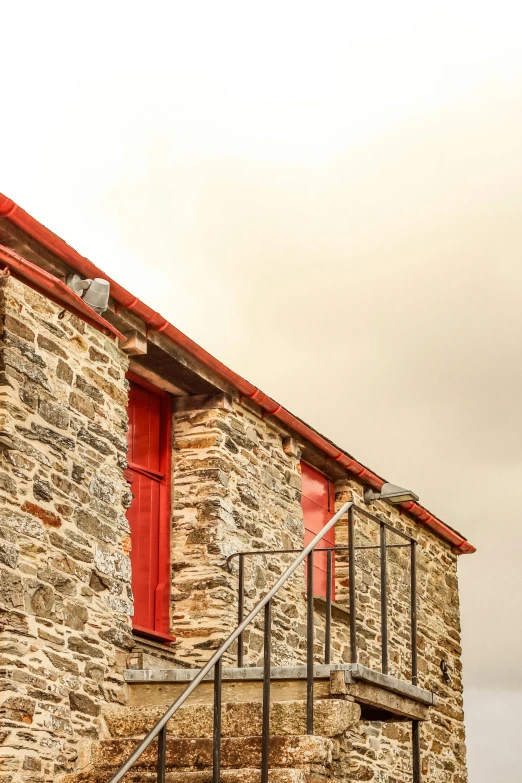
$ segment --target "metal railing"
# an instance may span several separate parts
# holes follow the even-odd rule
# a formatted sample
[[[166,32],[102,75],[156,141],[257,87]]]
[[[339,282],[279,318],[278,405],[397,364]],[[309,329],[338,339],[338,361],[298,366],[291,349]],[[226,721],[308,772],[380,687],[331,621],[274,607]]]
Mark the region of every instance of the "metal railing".
[[[313,553],[326,552],[327,566],[326,575],[324,664],[331,663],[332,590],[333,578],[333,562],[334,552],[348,551],[349,589],[349,615],[350,663],[358,663],[356,598],[357,590],[355,552],[362,550],[380,550],[380,608],[381,630],[381,671],[385,674],[389,674],[388,594],[388,549],[410,548],[410,628],[411,650],[411,683],[417,686],[418,678],[417,645],[417,611],[416,540],[384,520],[357,506],[352,506],[348,513],[348,545],[325,548],[315,547],[308,557],[307,582],[313,567]],[[272,550],[256,550],[234,553],[227,558],[228,567],[238,557],[238,626],[243,621],[245,598],[245,559],[261,555],[266,556],[293,554],[304,551],[299,549],[277,549]],[[379,526],[380,540],[378,545],[356,545],[354,533],[354,513],[361,514]],[[311,587],[307,583],[307,640],[313,636],[313,595]],[[242,632],[238,637],[237,660],[238,667],[244,667],[244,640]],[[388,531],[407,541],[407,543],[388,543],[387,536]]]
[[[308,556],[307,585],[307,697],[309,692],[313,669],[313,624],[314,620],[313,597],[313,554],[320,552],[327,552],[325,611],[325,633],[324,664],[331,664],[331,651],[333,552],[348,551],[350,663],[358,664],[357,638],[356,585],[356,565],[355,552],[362,550],[380,550],[380,608],[381,630],[381,670],[383,674],[389,674],[388,593],[388,549],[410,548],[410,630],[411,652],[411,683],[418,686],[417,607],[417,540],[361,507],[352,505],[348,510],[348,545],[325,548],[314,547]],[[229,566],[234,558],[238,558],[238,626],[242,622],[244,611],[245,585],[245,558],[260,555],[276,555],[293,554],[303,550],[256,550],[231,554],[226,560]],[[354,531],[354,513],[359,513],[379,526],[379,545],[356,545]],[[412,720],[412,783],[421,783],[420,724],[419,720]],[[244,667],[244,640],[242,631],[238,636],[237,667]],[[407,543],[388,543],[387,536],[389,532],[403,538]],[[313,716],[309,721],[307,700],[307,727],[313,724]]]
[[[214,718],[213,741],[213,783],[219,783],[221,774],[221,704],[222,682],[222,657],[257,615],[264,609],[264,658],[263,685],[261,783],[268,783],[269,728],[270,712],[271,642],[271,617],[272,599],[287,580],[305,559],[310,556],[317,545],[344,515],[348,513],[349,525],[351,518],[353,526],[353,502],[348,502],[337,512],[307,546],[302,550],[269,591],[240,623],[194,678],[146,736],[135,750],[110,779],[109,783],[119,783],[153,741],[158,737],[157,758],[157,783],[165,783],[166,770],[167,724],[173,716],[212,669],[214,669]],[[311,638],[307,639],[307,686],[306,691],[307,713],[307,734],[313,734],[313,603],[309,602],[308,614],[312,629]],[[307,578],[309,594],[313,594],[313,564],[309,563]]]
[[[244,618],[244,601],[245,557],[256,554],[276,554],[273,550],[237,553],[229,558],[239,557],[239,606],[237,627],[201,669],[128,758],[110,779],[109,783],[119,783],[157,737],[157,783],[166,783],[167,724],[207,675],[214,669],[213,743],[212,748],[213,783],[219,783],[221,775],[221,736],[222,668],[223,657],[234,642],[238,640],[238,666],[243,666],[243,632],[264,608],[261,761],[261,783],[268,783],[270,736],[271,642],[273,598],[301,564],[308,558],[306,578],[307,590],[306,685],[306,732],[313,735],[314,701],[314,616],[313,587],[314,577],[313,558],[315,552],[327,551],[327,594],[326,598],[328,631],[325,643],[325,662],[330,663],[332,593],[332,552],[341,549],[348,550],[349,572],[351,663],[357,663],[355,568],[355,549],[380,549],[381,561],[381,593],[382,671],[387,674],[387,550],[392,547],[411,546],[411,627],[412,649],[412,682],[417,685],[416,600],[416,540],[348,501],[340,509],[303,550],[277,550],[278,554],[297,554],[297,556],[267,593]],[[354,510],[380,524],[380,543],[376,546],[354,546]],[[347,514],[348,530],[348,547],[321,548],[317,546],[328,532],[341,520]],[[420,746],[418,721],[412,722],[413,768],[413,782],[420,783]],[[388,544],[385,537],[388,530],[408,540],[408,544]]]

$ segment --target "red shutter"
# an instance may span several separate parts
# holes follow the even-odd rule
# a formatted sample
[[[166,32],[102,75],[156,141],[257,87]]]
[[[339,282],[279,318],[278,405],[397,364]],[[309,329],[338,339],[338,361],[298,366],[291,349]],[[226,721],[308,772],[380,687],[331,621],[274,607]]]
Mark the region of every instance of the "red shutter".
[[[305,531],[304,546],[309,543],[332,517],[334,513],[334,485],[326,476],[305,463],[301,461],[302,481],[302,503]],[[326,588],[327,552],[314,552],[314,595],[326,598]],[[318,548],[335,547],[335,532],[332,528],[323,538]],[[334,576],[335,558],[332,558],[332,599],[335,599],[335,581]]]
[[[126,515],[131,528],[131,543],[132,585],[134,597],[133,629],[137,632],[169,641],[170,567],[170,513],[171,411],[170,396],[132,376],[129,398],[128,461],[129,466],[126,475],[131,482],[133,501]]]

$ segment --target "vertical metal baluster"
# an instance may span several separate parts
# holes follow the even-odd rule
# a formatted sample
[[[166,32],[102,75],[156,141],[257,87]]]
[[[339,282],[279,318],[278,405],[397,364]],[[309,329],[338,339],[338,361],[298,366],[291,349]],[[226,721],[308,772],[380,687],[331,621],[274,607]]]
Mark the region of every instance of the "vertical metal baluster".
[[[243,619],[244,607],[244,554],[239,554],[239,574],[238,597],[238,625],[240,625]],[[238,668],[243,668],[243,633],[241,633],[238,638],[237,645],[238,643],[237,652],[237,662]]]
[[[213,783],[219,783],[220,779],[221,747],[221,713],[222,691],[222,658],[219,658],[214,668],[214,713],[213,736]]]
[[[418,667],[417,644],[417,575],[416,552],[416,542],[411,540],[411,564],[410,568],[411,576],[411,633],[412,685],[418,685]]]
[[[269,756],[270,742],[270,696],[271,674],[271,608],[272,602],[270,601],[265,605],[264,616],[264,650],[263,673],[263,695],[262,718],[262,753],[261,776],[261,783],[268,783]]]
[[[381,583],[381,627],[382,649],[382,666],[381,664],[382,673],[388,674],[388,627],[387,606],[388,602],[387,597],[387,557],[386,534],[386,525],[381,521],[380,530]]]
[[[420,722],[415,719],[412,723],[412,755],[413,783],[421,783],[421,762],[420,739]]]
[[[331,549],[328,549],[327,554],[327,569],[326,578],[327,582],[326,589],[326,608],[325,631],[325,664],[330,664],[331,660],[331,625],[332,603],[332,557],[333,553]]]
[[[350,643],[351,663],[357,663],[356,615],[355,572],[355,556],[354,529],[353,506],[348,509],[348,544],[349,566],[349,583],[350,615]]]
[[[160,731],[158,735],[158,745],[157,768],[157,783],[165,783],[166,763],[166,750],[167,728],[167,723]]]
[[[313,734],[313,697],[314,685],[313,681],[314,653],[314,619],[313,586],[314,577],[313,568],[313,551],[311,551],[308,557],[307,572],[307,665],[307,688],[306,686],[307,700],[306,708],[307,714],[307,734]]]
[[[416,551],[416,542],[412,540],[410,553],[411,557],[410,573],[411,577],[411,645],[412,667],[412,684],[417,685],[418,681],[417,640],[417,574]],[[421,764],[420,741],[420,725],[419,721],[412,721],[413,783],[421,783]]]

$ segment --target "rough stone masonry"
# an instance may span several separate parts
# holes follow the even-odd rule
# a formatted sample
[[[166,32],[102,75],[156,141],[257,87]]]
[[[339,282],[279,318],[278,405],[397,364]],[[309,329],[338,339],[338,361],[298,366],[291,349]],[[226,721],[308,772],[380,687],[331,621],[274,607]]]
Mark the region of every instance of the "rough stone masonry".
[[[98,737],[102,704],[125,702],[123,676],[127,651],[132,647],[129,620],[132,610],[129,527],[124,513],[132,499],[122,473],[126,463],[126,357],[108,340],[74,317],[58,320],[59,308],[12,278],[3,277],[0,284],[0,307],[2,315],[0,385],[1,430],[11,438],[13,448],[2,450],[0,462],[0,781],[50,781],[71,768],[81,755],[82,743]]]
[[[129,695],[122,676],[136,642],[132,635],[131,539],[125,511],[133,500],[126,480],[128,357],[115,343],[74,317],[61,318],[60,308],[9,276],[0,279],[0,441],[9,445],[0,450],[0,783],[46,783],[80,767],[91,743],[104,735],[103,715],[109,705],[125,704]],[[228,568],[226,558],[237,551],[301,547],[303,539],[299,448],[285,448],[286,433],[240,402],[222,394],[210,407],[181,396],[174,407],[171,551],[171,632],[179,641],[161,655],[190,667],[204,662],[235,625],[237,614],[237,562]],[[378,502],[374,511],[419,540],[419,685],[436,693],[439,701],[421,730],[423,779],[440,783],[466,783],[460,652],[460,626],[455,553],[447,543],[394,508]],[[341,739],[334,780],[404,783],[411,780],[411,743],[408,723],[361,722]],[[380,668],[379,559],[375,550],[360,551],[357,556],[357,614],[360,663]],[[304,662],[305,614],[304,569],[299,570],[275,601],[273,664]],[[408,679],[411,662],[408,620],[408,562],[403,550],[390,550],[390,674]],[[246,571],[246,606],[251,608],[282,572],[290,557],[257,555],[248,560]],[[339,553],[336,564],[336,602],[340,605],[333,626],[333,662],[349,661],[347,573],[346,559]],[[262,655],[262,625],[256,623],[246,635],[246,664],[258,664]],[[362,486],[349,478],[336,480],[337,507],[350,498],[361,502]],[[356,525],[357,544],[376,544],[376,530],[360,519]],[[324,641],[324,619],[318,604],[316,615],[316,657],[321,660]],[[346,544],[346,525],[339,523],[335,543]],[[446,661],[449,675],[443,676],[440,662]]]
[[[299,454],[286,454],[280,432],[238,404],[224,403],[214,408],[176,414],[175,439],[172,563],[173,632],[180,640],[175,654],[191,665],[204,663],[234,627],[237,619],[237,559],[230,570],[225,562],[230,553],[255,550],[300,548],[304,532],[300,499]],[[422,528],[405,514],[381,501],[372,510],[402,532],[415,536],[418,542],[418,625],[419,685],[437,694],[437,707],[431,708],[431,719],[421,729],[423,768],[425,780],[464,783],[466,778],[461,671],[460,623],[456,553],[427,528]],[[350,780],[411,782],[411,725],[398,723],[361,722],[356,733],[350,735],[343,764],[336,773],[337,780]],[[389,616],[389,674],[409,681],[411,674],[409,549],[390,549],[388,556]],[[356,552],[356,597],[358,662],[380,671],[381,655],[380,616],[380,558],[376,549]],[[277,665],[305,663],[306,609],[304,567],[287,584],[273,604],[273,663]],[[332,635],[332,663],[350,662],[347,553],[336,555],[336,603],[346,611],[334,611]],[[246,610],[251,609],[291,561],[291,556],[255,555],[246,559]],[[248,666],[262,664],[262,619],[245,633],[245,661]],[[362,488],[354,479],[336,481],[336,508],[351,500],[363,507]],[[378,526],[362,517],[356,517],[356,545],[378,545]],[[324,618],[318,606],[315,621],[315,661],[324,661]],[[335,542],[339,547],[347,544],[346,519],[337,524]],[[450,675],[443,676],[440,662],[445,661]],[[390,534],[389,543],[400,543],[401,539]]]

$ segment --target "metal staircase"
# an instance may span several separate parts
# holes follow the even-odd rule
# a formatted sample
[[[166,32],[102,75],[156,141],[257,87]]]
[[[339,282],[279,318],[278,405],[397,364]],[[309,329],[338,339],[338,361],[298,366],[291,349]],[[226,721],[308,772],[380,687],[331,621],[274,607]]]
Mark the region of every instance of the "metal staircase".
[[[239,557],[239,600],[238,625],[221,646],[191,680],[183,691],[107,783],[118,783],[131,769],[157,737],[156,782],[166,782],[167,724],[203,680],[213,672],[212,783],[219,783],[221,779],[223,657],[236,641],[238,666],[243,667],[243,635],[245,630],[260,613],[264,611],[264,630],[262,702],[261,715],[261,783],[268,783],[270,746],[270,718],[272,602],[274,597],[301,564],[307,559],[307,610],[305,723],[307,735],[314,735],[314,596],[313,583],[314,577],[313,560],[314,552],[326,551],[318,546],[324,537],[343,517],[347,516],[348,546],[327,549],[327,569],[325,663],[330,664],[332,601],[331,586],[332,554],[337,548],[348,551],[350,610],[350,637],[351,665],[357,665],[357,647],[355,569],[355,549],[379,549],[381,574],[381,640],[382,653],[381,670],[383,675],[388,675],[387,578],[387,550],[391,547],[410,547],[411,559],[411,635],[412,685],[417,686],[416,548],[416,540],[349,501],[338,511],[307,546],[301,550],[277,550],[238,553],[232,557]],[[254,554],[283,554],[296,553],[296,558],[267,593],[244,618],[244,558]],[[354,513],[362,514],[380,526],[380,543],[376,546],[355,546],[354,533]],[[412,720],[413,783],[420,783],[421,775],[419,729],[419,720]],[[392,531],[407,542],[399,544],[387,543],[387,531]]]

